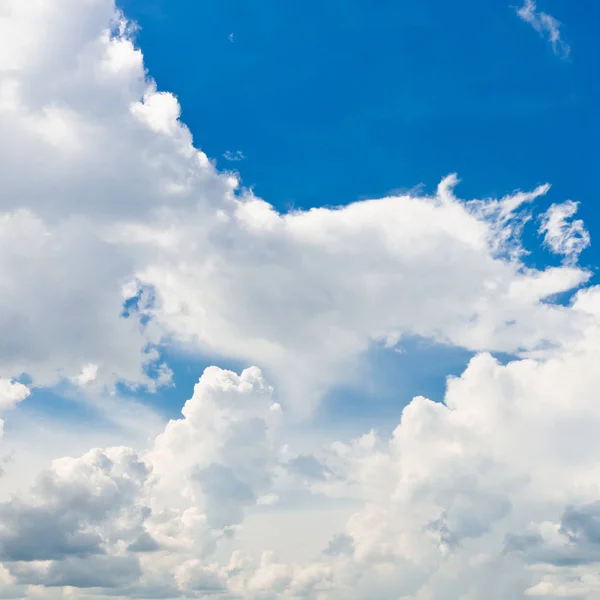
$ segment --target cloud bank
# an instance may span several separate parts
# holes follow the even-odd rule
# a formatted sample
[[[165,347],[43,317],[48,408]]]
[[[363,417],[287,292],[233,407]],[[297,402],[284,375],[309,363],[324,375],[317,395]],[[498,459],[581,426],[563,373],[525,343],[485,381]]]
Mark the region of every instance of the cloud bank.
[[[496,597],[595,597],[600,591],[597,575],[598,550],[598,429],[600,417],[595,395],[600,383],[595,366],[600,337],[597,289],[580,293],[578,306],[596,319],[578,343],[549,360],[523,359],[503,365],[486,353],[474,357],[461,377],[449,379],[444,404],[417,397],[404,409],[401,421],[389,440],[371,432],[356,440],[332,442],[311,455],[292,455],[281,437],[282,408],[273,400],[274,390],[255,367],[238,375],[211,366],[199,381],[179,420],[171,421],[145,454],[126,448],[95,449],[78,458],[57,459],[29,492],[0,505],[0,555],[15,594],[34,594],[36,589],[73,587],[86,597],[174,598],[181,597],[284,598],[484,598],[492,588]],[[268,551],[257,557],[236,552],[224,562],[215,558],[219,545],[235,536],[247,513],[265,497],[293,484],[285,478],[291,464],[312,494],[338,499],[353,498],[361,506],[323,552],[310,563],[283,563]]]
[[[116,382],[152,388],[168,379],[168,368],[160,363],[160,344],[183,344],[207,355],[225,356],[266,368],[287,398],[301,412],[308,412],[331,385],[357,371],[357,362],[375,343],[393,345],[404,336],[418,336],[475,350],[525,352],[560,343],[580,327],[572,312],[548,302],[549,296],[578,287],[589,275],[575,265],[540,271],[523,267],[519,235],[530,203],[548,191],[548,185],[496,199],[462,201],[454,196],[455,176],[446,177],[432,196],[408,195],[285,214],[241,187],[234,175],[218,172],[205,155],[194,147],[189,130],[179,120],[180,108],[174,95],[158,90],[145,73],[141,51],[132,44],[133,29],[109,0],[24,2],[10,1],[1,17],[3,56],[0,91],[0,131],[5,142],[0,150],[4,177],[0,221],[0,267],[2,271],[0,375],[7,378],[27,373],[35,387],[67,380],[111,388]],[[565,230],[560,252],[576,232]],[[79,377],[94,368],[93,380]]]
[[[154,389],[169,382],[170,372],[161,355],[166,346],[258,365],[238,374],[212,367],[203,373],[180,418],[169,422],[147,448],[93,448],[81,456],[54,460],[28,491],[17,491],[0,505],[0,598],[166,598],[325,599],[592,597],[598,596],[598,423],[596,362],[600,336],[599,289],[586,286],[591,273],[576,262],[590,240],[573,202],[554,204],[541,217],[539,232],[548,250],[564,258],[562,266],[530,268],[520,234],[549,185],[499,198],[463,200],[454,195],[458,180],[450,174],[431,195],[410,194],[284,214],[240,186],[237,176],[216,170],[181,121],[178,100],[149,79],[130,24],[110,0],[7,0],[0,12],[0,163],[3,180],[0,210],[0,410],[3,414],[41,387],[74,386],[102,397],[121,385]],[[309,415],[332,386],[360,381],[362,358],[375,344],[392,347],[413,336],[477,352],[461,377],[449,380],[444,404],[417,397],[407,406],[390,440],[370,431],[362,437],[296,451],[281,422]],[[281,561],[268,548],[258,557],[236,550],[224,557],[255,510],[295,512],[279,499],[303,496],[357,504],[356,513],[312,561]],[[554,21],[529,2],[518,13],[554,43]],[[491,355],[499,351],[515,359],[503,366]],[[564,293],[573,295],[569,303],[554,301]]]

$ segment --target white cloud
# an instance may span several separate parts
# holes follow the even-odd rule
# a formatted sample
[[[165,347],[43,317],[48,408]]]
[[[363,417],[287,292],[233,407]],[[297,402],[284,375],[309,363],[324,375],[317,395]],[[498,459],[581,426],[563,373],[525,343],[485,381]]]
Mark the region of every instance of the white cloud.
[[[28,387],[20,383],[5,379],[0,379],[0,412],[12,409],[20,402],[27,398],[30,394],[30,391]]]
[[[10,410],[28,397],[31,391],[27,386],[15,381],[0,378],[0,415],[2,415],[5,411]],[[4,433],[4,419],[0,419],[0,442]],[[0,466],[0,475],[2,475],[4,471]]]
[[[77,376],[73,378],[73,381],[80,386],[84,386],[95,381],[98,371],[98,365],[91,363],[84,366],[81,371]]]
[[[207,354],[232,356],[270,369],[285,399],[301,410],[309,409],[331,384],[353,372],[361,356],[375,343],[393,344],[403,336],[419,336],[476,350],[489,349],[510,352],[535,349],[568,338],[580,325],[576,312],[546,303],[549,295],[579,287],[589,275],[576,267],[538,271],[525,269],[517,257],[521,248],[514,235],[523,219],[516,211],[524,203],[547,191],[547,187],[501,199],[461,203],[452,196],[452,179],[444,181],[434,197],[401,197],[361,202],[337,209],[323,209],[280,215],[265,202],[250,195],[238,201],[233,210],[214,222],[208,234],[198,235],[207,228],[206,218],[193,221],[187,213],[161,213],[162,222],[150,226],[136,238],[123,234],[150,258],[150,265],[136,273],[141,284],[154,291],[145,311],[168,336],[199,347]],[[155,242],[165,230],[178,232],[177,240],[168,246]]]
[[[279,500],[279,497],[275,494],[268,494],[266,495],[261,497],[257,499],[257,505],[271,506],[277,504]]]
[[[12,57],[1,64],[0,159],[4,175],[0,215],[0,269],[3,274],[0,301],[0,376],[12,377],[27,373],[35,386],[55,384],[62,379],[77,381],[87,364],[98,365],[92,388],[112,387],[116,381],[153,388],[169,381],[168,367],[160,365],[157,343],[186,344],[198,351],[257,364],[269,370],[287,402],[300,413],[308,413],[332,384],[360,372],[361,356],[377,343],[392,345],[403,336],[419,336],[476,350],[531,351],[566,340],[582,326],[574,312],[548,303],[544,295],[578,287],[589,275],[576,267],[543,271],[528,270],[518,261],[523,252],[518,233],[527,219],[526,204],[548,191],[548,185],[502,198],[464,202],[454,197],[455,176],[445,178],[434,196],[408,195],[354,203],[345,207],[282,214],[249,192],[239,192],[235,176],[217,171],[205,155],[193,146],[190,132],[179,120],[180,108],[176,98],[146,79],[141,53],[131,42],[132,29],[109,0],[46,2],[37,11],[17,0],[11,0],[1,17],[3,55]],[[528,287],[528,298],[515,297],[514,287]],[[131,308],[123,319],[123,300],[142,309]]]
[[[552,252],[563,255],[568,263],[576,263],[581,252],[590,245],[590,236],[581,219],[569,221],[576,213],[578,208],[578,203],[571,201],[567,201],[560,204],[554,204],[544,213],[539,230],[540,234],[544,234],[544,242]]]
[[[238,161],[242,160],[246,158],[243,153],[239,150],[234,152],[227,150],[223,155],[226,160],[231,161]]]
[[[213,367],[206,370],[194,391],[194,395],[185,405],[182,411],[185,419],[170,422],[156,441],[150,457],[157,483],[152,494],[170,497],[175,488],[184,503],[196,504],[202,498],[208,525],[220,528],[237,524],[242,518],[244,506],[253,504],[268,491],[271,479],[270,473],[276,453],[275,436],[282,411],[272,398],[272,390],[264,381],[259,369],[247,369],[239,376]],[[166,505],[173,506],[173,501]]]
[[[556,18],[551,15],[539,10],[535,0],[525,0],[524,5],[517,10],[517,14],[521,19],[529,24],[543,37],[548,39],[552,46],[553,52],[557,55],[567,59],[570,53],[570,46],[562,39],[560,30],[561,24]]]
[[[523,598],[529,595],[598,596],[598,448],[597,357],[600,338],[599,289],[584,288],[567,307],[550,302],[553,295],[583,287],[590,275],[574,261],[589,239],[580,221],[570,222],[575,203],[555,204],[541,220],[545,244],[567,258],[568,265],[540,270],[526,268],[520,234],[529,219],[529,205],[550,186],[497,198],[462,201],[455,196],[456,176],[446,177],[432,196],[418,192],[330,208],[281,214],[248,191],[239,192],[234,175],[219,172],[193,144],[175,97],[146,79],[141,52],[132,45],[131,29],[109,0],[7,0],[0,14],[0,164],[3,175],[0,217],[0,409],[14,407],[30,390],[14,380],[27,372],[34,388],[68,380],[98,391],[119,381],[151,388],[170,381],[170,370],[160,362],[159,344],[186,344],[194,350],[261,365],[277,384],[277,395],[256,366],[237,374],[212,367],[201,378],[180,419],[169,422],[147,450],[120,446],[53,461],[28,491],[5,495],[0,507],[0,597],[227,597],[254,600],[440,599]],[[361,357],[374,344],[393,346],[404,336],[416,336],[477,351],[502,351],[523,357],[503,366],[485,352],[476,355],[460,378],[450,379],[444,405],[415,397],[390,440],[370,431],[358,440],[332,442],[325,450],[282,448],[282,406],[306,414],[330,386],[361,379]],[[271,552],[223,556],[254,510],[297,518],[292,504],[305,498],[360,507],[314,560],[279,559]],[[529,2],[518,13],[561,49],[558,24]],[[99,395],[93,398],[128,421],[139,419],[138,408],[122,415],[123,406]]]
[[[279,448],[276,441],[281,409],[272,399],[272,390],[263,380],[259,370],[247,369],[240,376],[214,367],[206,370],[183,409],[183,418],[169,422],[144,456],[129,448],[94,449],[79,458],[58,459],[42,474],[29,494],[0,503],[0,557],[18,583],[29,585],[88,587],[125,587],[138,582],[145,555],[156,554],[169,565],[211,556],[218,540],[231,534],[231,528],[243,520],[244,507],[258,504],[273,504],[273,495],[268,494],[277,465]]]
[[[30,493],[0,505],[0,549],[10,576],[19,584],[91,586],[105,569],[112,574],[106,580],[122,597],[145,597],[158,581],[167,598],[228,590],[232,597],[292,599],[400,597],[426,598],[485,598],[492,587],[499,598],[573,594],[592,599],[600,590],[594,573],[600,558],[598,469],[600,413],[595,399],[600,377],[595,366],[600,338],[599,288],[579,292],[574,307],[591,318],[580,339],[548,359],[522,359],[503,366],[487,353],[476,356],[461,376],[449,380],[444,405],[419,397],[410,402],[390,440],[371,432],[354,441],[337,441],[313,455],[296,455],[296,470],[313,494],[360,501],[362,505],[319,557],[307,562],[280,561],[269,551],[260,557],[236,553],[228,560],[219,551],[244,523],[245,513],[258,504],[261,510],[280,510],[262,499],[291,484],[285,477],[294,452],[283,449],[278,437],[281,412],[258,369],[249,369],[238,375],[215,368],[207,369],[185,406],[182,419],[170,422],[145,455],[123,448],[91,451],[79,459],[56,460]]]
[[[6,411],[15,408],[16,406],[30,395],[30,389],[26,386],[18,382],[7,379],[0,378],[0,416]],[[0,417],[0,441],[2,440],[4,429],[4,420]],[[3,472],[3,470],[0,466],[0,476]]]

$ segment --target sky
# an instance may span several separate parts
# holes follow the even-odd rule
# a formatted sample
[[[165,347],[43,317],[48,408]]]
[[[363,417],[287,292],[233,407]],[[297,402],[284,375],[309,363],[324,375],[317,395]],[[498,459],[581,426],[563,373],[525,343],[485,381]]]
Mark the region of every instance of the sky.
[[[0,599],[107,600],[199,598],[261,600],[456,600],[600,597],[600,457],[597,358],[600,341],[600,304],[596,167],[599,157],[597,6],[560,1],[486,2],[311,0],[299,4],[268,0],[5,0],[0,13]]]

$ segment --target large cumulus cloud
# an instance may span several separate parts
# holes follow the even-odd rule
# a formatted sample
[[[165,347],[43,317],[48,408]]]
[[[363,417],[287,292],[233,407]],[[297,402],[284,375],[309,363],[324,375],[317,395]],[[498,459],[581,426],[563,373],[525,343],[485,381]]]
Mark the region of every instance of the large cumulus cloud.
[[[578,342],[550,358],[516,360],[503,365],[486,352],[475,357],[460,377],[449,379],[443,404],[417,396],[404,410],[400,422],[389,440],[372,431],[355,440],[333,441],[311,455],[295,454],[280,435],[281,409],[257,368],[238,375],[211,367],[201,378],[180,419],[169,423],[145,454],[124,448],[91,451],[81,458],[56,460],[27,497],[16,497],[0,507],[0,548],[6,571],[18,586],[33,585],[114,588],[124,597],[153,597],[159,583],[162,597],[224,597],[260,599],[477,598],[575,597],[594,598],[600,591],[596,573],[600,558],[598,469],[600,412],[596,400],[599,378],[595,365],[600,339],[599,290],[580,292],[575,305],[595,320]],[[264,495],[291,483],[286,479],[290,464],[309,465],[318,477],[304,477],[303,484],[313,494],[358,501],[360,506],[344,527],[312,562],[279,561],[267,548],[261,557],[237,552],[225,560],[218,548],[234,539],[247,510],[259,504]],[[100,586],[97,577],[105,568],[109,574]]]
[[[54,461],[28,492],[15,493],[0,505],[0,597],[62,597],[306,599],[449,598],[596,597],[599,535],[597,357],[600,340],[600,291],[583,287],[568,304],[552,301],[557,294],[582,288],[591,275],[576,260],[590,240],[572,202],[553,205],[540,221],[546,247],[566,258],[561,267],[527,268],[520,236],[534,202],[549,191],[548,185],[496,199],[460,200],[455,195],[456,177],[446,177],[433,195],[407,195],[284,214],[243,188],[233,174],[221,173],[193,143],[173,95],[159,91],[145,73],[141,51],[132,43],[134,31],[110,0],[6,0],[0,9],[0,170],[0,412],[16,407],[34,389],[62,382],[109,391],[119,382],[152,388],[168,381],[169,371],[160,360],[160,344],[185,344],[197,351],[239,359],[268,370],[279,396],[257,366],[237,374],[212,367],[205,372],[183,410],[145,450],[119,446]],[[374,344],[397,345],[404,336],[418,336],[479,352],[460,377],[449,380],[444,404],[415,397],[389,440],[374,433],[298,453],[280,437],[283,413],[309,412],[331,385],[360,378],[360,358]],[[275,510],[280,491],[357,502],[360,508],[312,562],[285,562],[266,549],[262,555],[224,554],[252,509]],[[520,357],[503,366],[490,353],[498,350]]]
[[[206,370],[183,409],[183,418],[169,422],[148,451],[142,454],[126,447],[91,450],[81,457],[58,459],[42,474],[26,496],[15,496],[0,505],[0,559],[19,584],[91,588],[124,587],[136,583],[142,575],[140,557],[148,555],[164,570],[183,561],[209,557],[214,553],[218,540],[232,535],[235,526],[243,520],[245,506],[255,504],[269,489],[278,465],[279,448],[277,441],[281,410],[258,369],[249,369],[238,375],[212,367]]]
[[[394,344],[405,335],[417,335],[477,350],[528,351],[559,343],[582,326],[569,310],[548,301],[548,297],[584,284],[589,274],[575,265],[537,271],[522,266],[519,233],[526,218],[527,205],[548,191],[549,185],[503,198],[462,202],[452,195],[457,178],[447,177],[431,197],[399,196],[355,203],[344,207],[283,214],[239,186],[236,176],[218,172],[203,152],[195,148],[189,131],[179,120],[179,104],[173,95],[160,91],[145,72],[142,55],[131,40],[135,30],[108,0],[48,0],[33,2],[7,0],[0,14],[0,117],[2,185],[0,204],[0,326],[0,376],[13,378],[27,372],[35,385],[52,385],[62,379],[109,387],[117,381],[152,386],[157,367],[162,374],[157,343],[187,343],[203,353],[228,356],[269,369],[288,401],[307,412],[329,386],[355,372],[361,357],[375,343]],[[571,207],[556,226],[556,209],[547,220],[549,247],[559,252],[579,250],[583,245],[568,240],[583,235],[579,221],[570,228]],[[123,302],[139,307],[123,318]],[[80,377],[84,369],[95,377]]]

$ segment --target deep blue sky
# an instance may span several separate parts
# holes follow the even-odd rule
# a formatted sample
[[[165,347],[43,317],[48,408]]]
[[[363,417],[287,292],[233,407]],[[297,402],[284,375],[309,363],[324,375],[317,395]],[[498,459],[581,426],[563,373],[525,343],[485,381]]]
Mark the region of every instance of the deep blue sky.
[[[235,167],[256,192],[281,209],[343,203],[422,183],[431,190],[446,173],[456,170],[464,182],[459,192],[467,196],[502,193],[518,187],[528,188],[549,180],[553,183],[552,201],[570,198],[582,201],[582,213],[592,230],[600,230],[600,217],[596,208],[596,168],[599,163],[600,103],[599,53],[595,38],[600,17],[600,5],[562,0],[540,0],[537,6],[563,21],[563,36],[573,49],[569,61],[561,60],[530,26],[518,19],[510,1],[464,0],[458,4],[441,0],[241,0],[120,0],[126,14],[142,26],[138,39],[151,75],[156,79],[160,88],[177,93],[183,107],[183,120],[190,126],[198,145],[222,167]],[[221,157],[225,151],[242,151],[246,160],[230,164]]]
[[[284,212],[287,208],[342,204],[423,184],[429,192],[443,176],[456,170],[463,181],[457,193],[465,198],[501,194],[517,188],[529,189],[547,180],[554,185],[549,197],[540,201],[540,207],[569,198],[577,200],[594,241],[600,233],[600,214],[596,198],[600,124],[600,59],[596,37],[600,14],[599,3],[538,0],[538,7],[563,21],[562,35],[571,48],[569,61],[555,56],[550,45],[516,15],[514,7],[503,0],[302,0],[120,0],[119,4],[141,27],[138,38],[148,69],[160,88],[177,94],[183,107],[183,120],[190,128],[198,145],[222,168],[236,168],[244,183]],[[395,415],[414,393],[441,399],[447,373],[460,373],[469,357],[464,351],[428,347],[414,343],[407,354],[374,352],[370,368],[378,389],[333,390],[319,417],[325,422],[344,413],[349,419]],[[216,360],[168,355],[178,386],[144,398],[174,417],[204,367]],[[583,263],[600,264],[595,246],[582,255]],[[228,163],[223,153],[241,151],[246,159]],[[538,249],[530,259],[540,265],[550,257]],[[220,366],[238,368],[244,366],[220,362]]]

